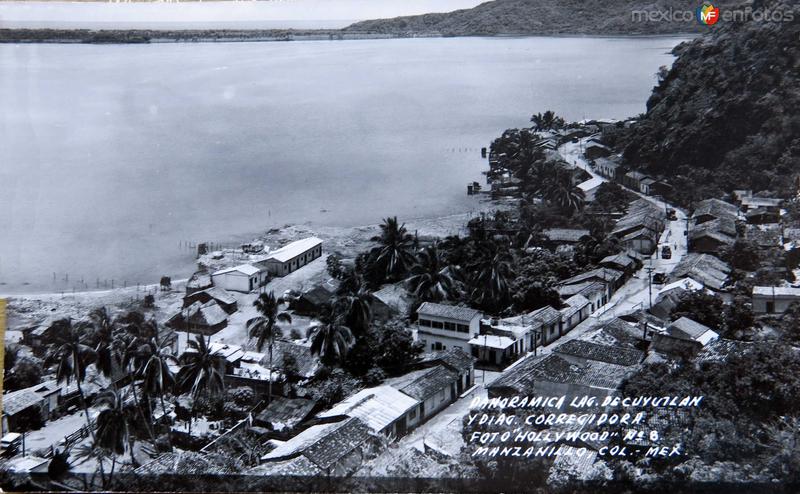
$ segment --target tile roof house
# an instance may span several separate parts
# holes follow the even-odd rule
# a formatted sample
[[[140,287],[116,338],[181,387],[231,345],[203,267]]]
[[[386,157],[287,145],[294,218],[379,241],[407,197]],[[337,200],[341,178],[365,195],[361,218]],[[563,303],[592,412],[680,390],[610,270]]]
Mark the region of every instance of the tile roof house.
[[[632,366],[641,363],[645,356],[644,352],[633,348],[610,345],[604,345],[582,340],[571,340],[560,345],[553,351],[566,359],[578,363],[589,360],[599,361],[624,366]]]
[[[624,380],[634,372],[634,368],[596,361],[588,361],[583,364],[575,364],[556,354],[552,353],[542,357],[529,357],[520,363],[508,369],[488,386],[489,397],[516,395],[527,395],[538,394],[548,396],[564,395],[569,396],[587,395],[592,396],[607,396],[618,390]]]
[[[599,264],[604,267],[622,271],[626,273],[632,273],[636,267],[636,261],[628,255],[624,253],[617,253],[619,254],[610,255],[602,259]]]
[[[420,402],[417,413],[413,411],[409,413],[408,428],[412,427],[434,415],[454,401],[458,396],[457,392],[460,374],[442,365],[413,371],[401,376],[389,379],[384,383]]]
[[[606,345],[618,346],[628,348],[638,349],[644,346],[643,341],[650,341],[652,337],[653,331],[651,328],[644,329],[641,324],[632,324],[619,318],[615,318],[607,322],[601,324],[597,329],[585,334],[581,339],[595,343]]]
[[[183,297],[183,308],[187,308],[196,302],[200,302],[201,304],[205,304],[213,300],[229,315],[237,311],[237,300],[232,294],[220,287],[210,287],[202,290],[196,290]]]
[[[458,320],[469,321],[475,317],[481,315],[480,311],[466,307],[461,307],[457,306],[440,304],[429,302],[423,302],[423,303],[416,312],[420,315],[433,316]]]
[[[227,327],[228,313],[219,306],[215,300],[210,300],[204,303],[197,301],[179,311],[170,318],[166,324],[170,327],[177,331],[186,331],[192,333],[201,334],[207,336],[212,335]]]
[[[416,409],[421,402],[417,399],[388,385],[383,385],[361,390],[335,405],[331,409],[318,413],[317,417],[321,419],[342,419],[346,417],[354,417],[359,419],[369,427],[373,432],[393,437],[403,436],[407,430],[407,416],[411,411]]]
[[[358,469],[365,460],[375,456],[382,447],[382,443],[366,424],[358,418],[351,417],[339,422],[312,426],[276,448],[262,457],[264,463],[283,463],[282,468],[272,468],[273,474],[284,475],[288,472],[310,472],[333,476],[348,476]],[[261,469],[271,468],[261,464]],[[301,464],[290,460],[300,460]]]
[[[318,315],[324,306],[331,304],[335,296],[333,292],[322,285],[318,285],[304,292],[298,297],[290,302],[290,309],[294,310],[297,314],[311,316]]]
[[[624,273],[615,269],[605,268],[597,268],[561,281],[558,285],[563,286],[573,285],[589,281],[602,283],[610,287],[610,291],[614,291],[621,285],[624,280]]]
[[[580,294],[575,294],[564,301],[565,307],[560,310],[562,322],[562,332],[567,333],[587,318],[592,312],[592,304],[588,298]]]
[[[371,301],[370,303],[373,317],[379,320],[386,320],[395,315],[405,316],[409,315],[409,311],[413,301],[406,289],[400,282],[395,284],[388,284],[371,294]]]
[[[148,462],[135,469],[134,473],[138,475],[158,475],[162,474],[173,475],[226,475],[237,474],[240,470],[235,459],[225,455],[184,451],[175,451],[160,454]]]
[[[293,399],[277,396],[273,396],[271,402],[254,419],[254,423],[258,425],[265,425],[270,429],[276,431],[289,431],[293,430],[310,417],[317,403],[312,400],[299,398]]]
[[[479,333],[481,312],[471,308],[427,302],[423,302],[417,310],[417,338],[423,345],[426,351],[446,350],[452,348],[458,348],[469,353],[469,340]]]
[[[705,287],[717,291],[723,290],[728,280],[731,269],[729,265],[723,261],[712,255],[708,254],[689,253],[683,257],[675,267],[668,277],[668,281],[672,282],[687,278],[691,278]]]
[[[697,225],[714,219],[727,218],[733,220],[737,220],[739,211],[736,206],[716,198],[712,198],[701,201],[697,203],[691,217]]]
[[[695,353],[705,346],[719,338],[718,334],[710,328],[687,317],[681,317],[669,325],[664,332],[654,335],[651,349],[657,352],[670,354],[687,352]]]
[[[708,344],[699,351],[695,357],[695,363],[699,364],[703,362],[726,362],[728,358],[734,355],[740,355],[747,351],[755,345],[755,343],[738,340],[733,340],[721,338]]]
[[[736,241],[737,235],[737,229],[735,220],[728,217],[724,217],[714,219],[698,224],[693,225],[689,227],[689,251],[694,252],[709,253],[713,254],[731,245]]]

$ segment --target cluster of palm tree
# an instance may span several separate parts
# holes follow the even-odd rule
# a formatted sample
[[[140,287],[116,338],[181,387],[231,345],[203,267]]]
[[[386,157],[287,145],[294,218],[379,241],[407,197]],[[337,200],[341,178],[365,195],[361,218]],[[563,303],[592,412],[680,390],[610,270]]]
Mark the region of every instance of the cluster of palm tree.
[[[563,118],[559,117],[552,110],[548,110],[543,113],[533,114],[530,120],[534,125],[534,129],[538,131],[546,130],[559,129],[563,128],[565,126],[565,122]]]
[[[532,165],[528,170],[527,178],[523,182],[523,191],[530,196],[539,197],[548,203],[558,208],[569,215],[579,211],[583,208],[585,198],[584,192],[574,183],[572,171],[559,162],[547,161],[541,161]]]
[[[160,404],[162,419],[167,410],[165,396],[189,393],[195,403],[203,393],[216,393],[223,389],[222,377],[216,366],[216,357],[210,349],[207,341],[200,335],[188,342],[189,350],[179,359],[173,354],[173,340],[161,339],[156,322],[135,313],[113,320],[104,307],[91,312],[85,321],[74,322],[69,318],[57,320],[52,325],[55,341],[45,360],[47,365],[54,365],[57,381],[69,385],[74,382],[87,424],[90,441],[76,450],[75,455],[80,461],[97,460],[103,486],[108,487],[119,457],[129,452],[132,467],[137,463],[132,449],[141,428],[146,431],[148,441],[155,447],[156,441],[155,422],[153,418],[153,402]],[[90,415],[89,406],[84,390],[88,368],[93,365],[97,373],[109,379],[110,385],[95,396],[93,406],[100,409],[94,421]],[[104,473],[104,463],[111,461],[111,470],[109,474]],[[181,363],[177,376],[171,368]]]
[[[437,242],[419,249],[417,241],[413,242],[404,225],[400,225],[396,218],[387,218],[381,226],[382,234],[374,239],[379,243],[371,252],[376,253],[392,252],[391,257],[402,260],[403,270],[384,273],[384,277],[378,279],[377,285],[402,279],[409,293],[418,301],[468,303],[492,310],[502,307],[509,302],[509,286],[513,273],[509,242],[505,240],[495,240],[494,236],[506,238],[504,229],[501,235],[493,235],[478,228],[469,239],[451,238],[446,242]],[[395,242],[400,237],[406,242]]]

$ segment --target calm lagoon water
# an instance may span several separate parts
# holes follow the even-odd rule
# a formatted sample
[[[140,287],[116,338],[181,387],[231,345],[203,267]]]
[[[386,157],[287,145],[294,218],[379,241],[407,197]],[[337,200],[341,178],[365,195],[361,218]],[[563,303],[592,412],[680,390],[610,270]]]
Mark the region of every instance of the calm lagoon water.
[[[469,211],[474,199],[465,195],[466,182],[479,179],[486,166],[478,151],[508,127],[525,126],[531,113],[552,109],[569,120],[588,118],[623,118],[643,112],[659,66],[672,63],[670,51],[680,38],[452,38],[323,42],[118,45],[0,45],[0,209],[3,213],[0,245],[0,293],[68,289],[82,277],[92,286],[95,278],[152,284],[162,274],[182,277],[192,272],[192,254],[178,247],[181,241],[220,241],[288,223],[345,226],[376,223],[387,214],[407,218]]]

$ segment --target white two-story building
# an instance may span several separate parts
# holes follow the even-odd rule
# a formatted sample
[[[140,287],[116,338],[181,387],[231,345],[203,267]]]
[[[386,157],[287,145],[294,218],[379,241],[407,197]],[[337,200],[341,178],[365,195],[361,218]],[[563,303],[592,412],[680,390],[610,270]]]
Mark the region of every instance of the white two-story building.
[[[440,304],[428,302],[424,302],[417,310],[417,339],[422,342],[426,352],[458,348],[466,353],[470,353],[469,340],[479,334],[480,326],[481,312],[474,309]]]

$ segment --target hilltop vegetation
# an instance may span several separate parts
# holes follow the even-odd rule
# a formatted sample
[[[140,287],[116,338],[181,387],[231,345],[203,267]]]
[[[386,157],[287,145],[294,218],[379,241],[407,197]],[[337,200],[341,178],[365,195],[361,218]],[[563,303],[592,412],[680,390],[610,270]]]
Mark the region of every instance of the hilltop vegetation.
[[[800,6],[776,1],[765,4],[769,11],[794,14],[792,22],[754,22],[721,24],[710,34],[676,47],[678,57],[670,71],[665,71],[647,104],[647,111],[626,135],[618,136],[615,144],[621,150],[628,165],[646,172],[669,177],[675,187],[675,200],[683,205],[698,199],[722,195],[736,189],[769,190],[787,196],[794,192],[796,179],[800,171],[800,116],[796,113],[800,104]]]
[[[666,11],[670,9],[694,11],[699,3],[691,0],[656,0],[646,4],[632,0],[497,0],[481,4],[473,8],[446,13],[438,13],[365,21],[350,25],[345,31],[377,33],[388,35],[431,35],[454,36],[489,35],[536,35],[571,34],[598,35],[700,33],[706,28],[693,21],[679,21],[671,22],[660,19],[656,22],[642,22],[632,20],[632,10]]]

